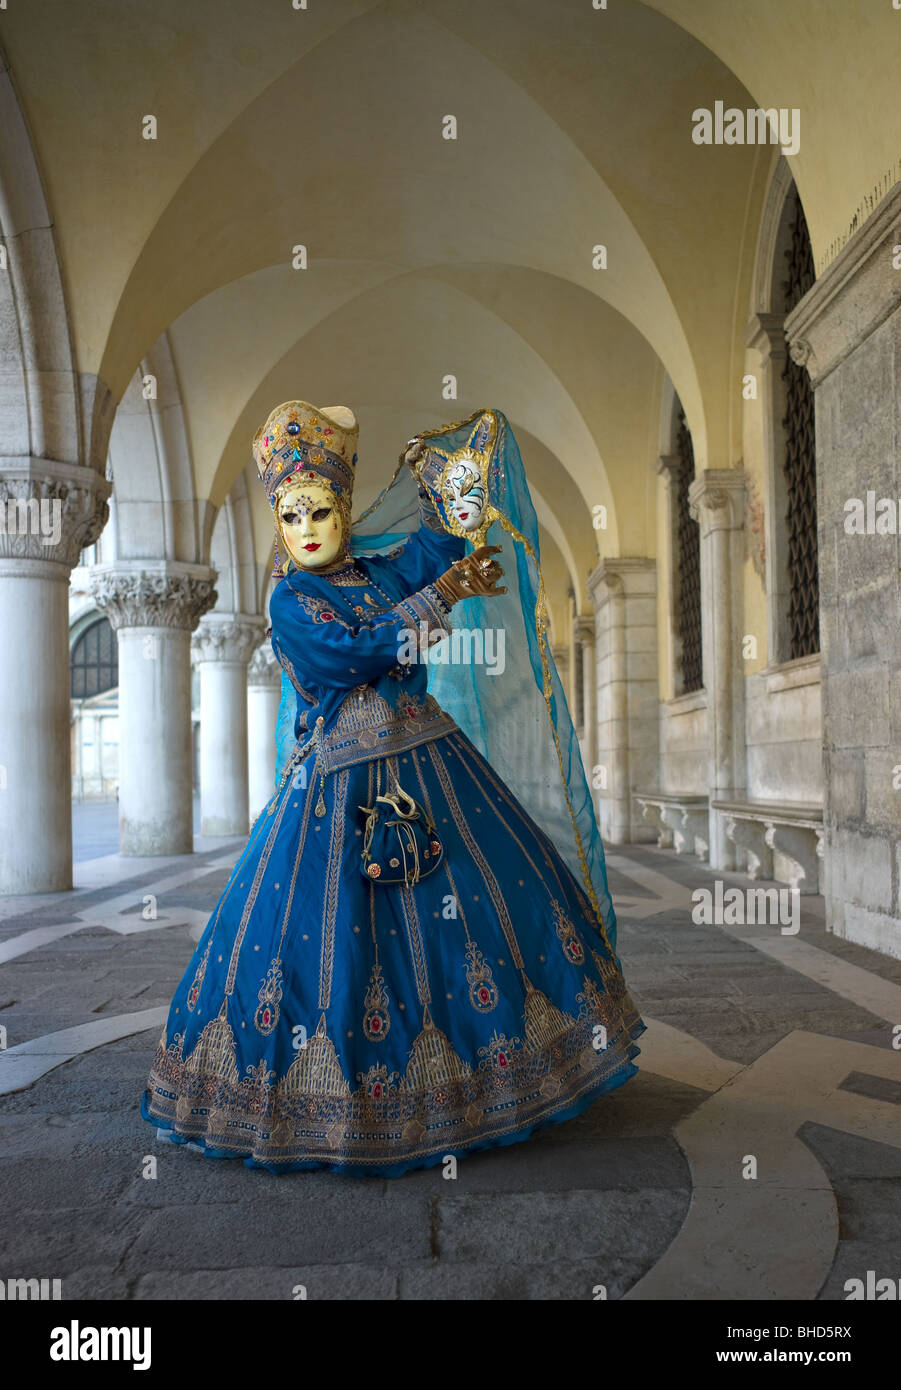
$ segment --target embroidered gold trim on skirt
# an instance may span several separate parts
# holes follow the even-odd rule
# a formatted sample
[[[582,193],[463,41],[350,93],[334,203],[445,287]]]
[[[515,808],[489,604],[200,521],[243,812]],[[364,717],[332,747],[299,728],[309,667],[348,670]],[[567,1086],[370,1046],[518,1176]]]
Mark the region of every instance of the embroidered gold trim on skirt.
[[[362,1170],[474,1148],[538,1126],[597,1090],[599,1094],[634,1075],[635,1038],[645,1028],[625,987],[615,997],[602,995],[588,978],[577,1018],[560,1011],[538,990],[530,989],[525,998],[522,1038],[494,1034],[472,1066],[459,1057],[425,1008],[424,1026],[414,1042],[404,1076],[377,1065],[358,1075],[355,1089],[345,1080],[322,1016],[316,1032],[280,1081],[263,1061],[239,1078],[235,1061],[235,1041],[224,1011],[206,1027],[189,1058],[183,1058],[181,1034],[167,1046],[164,1032],[151,1073],[148,1109],[150,1116],[173,1126],[176,1134],[188,1140],[201,1139],[209,1150],[275,1167],[308,1163]]]

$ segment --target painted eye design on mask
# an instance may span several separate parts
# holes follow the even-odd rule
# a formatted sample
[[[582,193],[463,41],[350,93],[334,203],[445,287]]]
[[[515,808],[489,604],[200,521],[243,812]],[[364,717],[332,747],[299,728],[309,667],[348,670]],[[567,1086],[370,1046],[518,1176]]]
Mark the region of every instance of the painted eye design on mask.
[[[460,461],[451,468],[446,480],[445,491],[450,511],[463,530],[475,530],[480,523],[484,512],[486,496],[485,488],[478,473],[464,462]]]
[[[327,506],[319,507],[308,513],[306,509],[298,510],[292,505],[286,510],[280,513],[280,518],[283,523],[290,526],[300,523],[305,515],[309,515],[312,521],[316,523],[321,523],[327,520],[332,513],[332,508]]]

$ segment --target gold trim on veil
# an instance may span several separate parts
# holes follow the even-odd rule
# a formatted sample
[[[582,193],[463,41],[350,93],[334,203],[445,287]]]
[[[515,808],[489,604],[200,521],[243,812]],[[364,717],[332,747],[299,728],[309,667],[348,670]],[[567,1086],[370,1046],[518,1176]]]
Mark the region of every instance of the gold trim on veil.
[[[596,917],[602,937],[611,954],[616,954],[607,934],[605,918],[592,880],[584,845],[571,798],[564,758],[552,707],[553,688],[552,671],[553,658],[547,646],[547,595],[538,555],[532,544],[490,499],[490,464],[500,439],[502,428],[496,411],[483,409],[458,422],[418,433],[405,448],[389,484],[359,518],[358,524],[371,515],[383,502],[394,485],[404,464],[406,454],[414,440],[423,441],[422,454],[413,466],[415,475],[434,498],[447,474],[454,465],[463,462],[476,466],[484,486],[485,502],[482,517],[477,527],[467,531],[448,514],[443,498],[439,514],[442,526],[449,532],[471,542],[474,547],[484,544],[487,532],[496,521],[533,563],[537,577],[537,589],[533,623],[542,670],[542,692],[557,759],[560,778],[586,891]],[[486,421],[489,427],[477,447],[474,443],[478,429],[460,449],[437,456],[426,447],[429,441]],[[558,686],[562,694],[562,684],[554,665]]]

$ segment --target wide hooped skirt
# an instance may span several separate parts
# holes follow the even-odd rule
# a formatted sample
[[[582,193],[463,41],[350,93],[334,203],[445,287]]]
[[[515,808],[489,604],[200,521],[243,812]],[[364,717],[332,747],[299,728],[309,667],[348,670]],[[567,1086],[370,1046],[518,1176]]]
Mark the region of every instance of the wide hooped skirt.
[[[376,765],[373,761],[337,771],[300,789],[288,782],[260,816],[172,1001],[141,1107],[143,1116],[179,1142],[196,1142],[212,1157],[237,1158],[274,1172],[323,1168],[360,1175],[391,1176],[481,1148],[517,1142],[545,1124],[570,1118],[634,1075],[642,1024],[591,903],[551,843],[464,734],[457,731],[390,759],[402,786],[430,813],[445,850],[441,866],[412,886],[373,883],[360,872],[364,806],[372,804]]]

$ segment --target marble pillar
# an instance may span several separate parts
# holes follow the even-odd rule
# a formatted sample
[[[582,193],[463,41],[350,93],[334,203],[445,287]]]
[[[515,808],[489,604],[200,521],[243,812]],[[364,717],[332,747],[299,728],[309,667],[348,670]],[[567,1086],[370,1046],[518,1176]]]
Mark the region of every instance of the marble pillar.
[[[200,760],[201,834],[214,836],[247,834],[249,827],[247,686],[248,662],[264,636],[265,624],[261,618],[245,614],[216,612],[203,619],[194,636],[192,646],[199,669],[201,697]]]
[[[169,562],[140,561],[96,568],[90,578],[95,603],[117,633],[119,669],[119,853],[128,856],[162,856],[193,852],[193,807],[191,765],[191,688],[190,639],[202,615],[216,602],[215,573],[205,567]]]
[[[72,771],[68,629],[68,578],[84,547],[96,541],[107,519],[110,484],[92,469],[34,457],[0,459],[0,631],[3,635],[3,669],[0,681],[0,894],[53,893],[72,888]]]
[[[689,489],[689,508],[700,529],[701,597],[704,683],[707,696],[708,732],[708,794],[710,799],[740,799],[746,791],[746,767],[744,708],[744,678],[742,642],[745,486],[744,472],[737,469],[706,469],[696,476]],[[710,868],[731,870],[736,867],[736,847],[727,835],[727,818],[723,813],[710,809]]]
[[[807,367],[815,393],[821,668],[824,729],[824,867],[827,926],[839,936],[901,959],[901,453],[901,185],[900,181],[827,267],[785,322],[793,359]]]
[[[597,738],[597,719],[595,641],[595,619],[593,614],[580,614],[575,617],[573,625],[573,640],[581,652],[582,690],[581,694],[582,722],[580,746],[587,779],[590,787],[596,760]]]
[[[254,820],[273,795],[275,777],[276,755],[275,731],[281,694],[281,669],[267,640],[254,654],[249,664],[247,690],[248,711],[249,811],[250,821]]]
[[[602,834],[609,843],[622,844],[656,840],[656,832],[649,826],[633,798],[633,791],[657,786],[659,753],[656,588],[656,568],[654,560],[642,557],[621,557],[602,560],[587,581],[595,610],[595,746],[596,774],[591,783]]]
[[[570,640],[552,644],[551,650],[561,684],[569,703],[569,674]]]
[[[785,472],[786,443],[783,422],[787,408],[786,386],[783,377],[788,351],[784,328],[785,315],[772,313],[760,313],[753,316],[747,328],[746,343],[760,355],[761,412],[766,473],[764,493],[765,521],[764,525],[767,604],[767,641],[768,665],[772,666],[789,661],[791,654],[789,612],[790,602],[788,524],[788,490]]]

